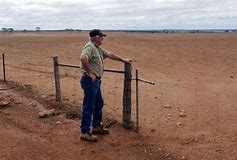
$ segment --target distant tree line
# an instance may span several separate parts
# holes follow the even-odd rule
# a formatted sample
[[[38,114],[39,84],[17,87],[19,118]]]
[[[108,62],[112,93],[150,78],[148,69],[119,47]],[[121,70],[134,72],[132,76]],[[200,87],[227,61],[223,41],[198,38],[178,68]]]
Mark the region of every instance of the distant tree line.
[[[45,31],[59,31],[59,32],[63,31],[70,32],[74,32],[72,31],[79,32],[83,30],[79,29],[74,29],[70,28],[66,28],[63,30],[42,30]],[[35,30],[31,30],[23,29],[22,32],[26,33],[27,32],[34,32],[32,31],[40,32],[41,30],[42,29],[38,26],[34,28],[36,29]],[[3,30],[1,31],[6,32],[14,32],[14,29],[12,27],[8,28],[5,27],[1,29]],[[21,32],[22,31],[20,30],[16,30],[17,32]]]
[[[201,30],[195,29],[196,30],[190,29],[161,29],[159,30],[105,30],[103,31],[114,32],[122,32],[135,33],[139,32],[148,33],[211,33],[228,32],[237,32],[237,29],[199,29]],[[21,30],[15,30],[11,27],[7,28],[6,27],[2,28],[3,33],[4,32],[8,32],[10,33],[15,31],[16,32],[25,32],[23,33],[30,32],[38,32],[38,34],[41,30],[41,29],[38,25],[34,30],[29,30],[25,29]],[[79,29],[65,28],[66,29],[56,30],[42,30],[44,32],[76,32],[80,32],[83,30]],[[85,31],[87,31],[86,29]]]
[[[11,28],[7,28],[3,27],[2,30],[4,32],[14,32],[14,29],[10,27]],[[38,33],[39,32],[41,28],[40,27],[36,27],[35,29]],[[27,32],[27,29],[23,29],[23,32]]]
[[[64,30],[68,32],[69,30],[69,32],[72,31],[80,31],[82,30],[78,29],[67,28]]]
[[[13,32],[15,30],[12,28],[3,28],[1,29],[5,32]]]

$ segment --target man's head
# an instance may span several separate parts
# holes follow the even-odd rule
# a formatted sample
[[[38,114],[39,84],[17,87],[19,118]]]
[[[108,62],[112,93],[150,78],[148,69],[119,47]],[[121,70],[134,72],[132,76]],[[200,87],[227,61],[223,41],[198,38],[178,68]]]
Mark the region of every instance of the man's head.
[[[98,46],[102,44],[103,37],[107,36],[105,35],[107,34],[103,34],[99,29],[93,29],[93,30],[89,32],[89,36],[91,41],[92,41]]]
[[[92,29],[94,30],[90,31],[89,36],[92,37],[98,36],[105,37],[106,37],[106,34],[104,34],[100,31],[102,30],[96,29]]]

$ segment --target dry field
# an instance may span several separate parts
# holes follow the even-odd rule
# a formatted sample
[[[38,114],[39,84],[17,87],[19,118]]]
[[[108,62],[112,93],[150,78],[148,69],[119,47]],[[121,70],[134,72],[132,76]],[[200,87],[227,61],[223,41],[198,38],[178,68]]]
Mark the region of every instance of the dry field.
[[[112,117],[120,122],[111,127],[111,134],[106,137],[100,137],[99,144],[89,144],[79,140],[79,119],[69,120],[63,114],[44,120],[37,119],[37,113],[41,105],[36,99],[54,100],[54,83],[52,71],[52,57],[57,54],[61,63],[78,65],[81,50],[88,38],[87,33],[80,33],[16,33],[8,34],[0,33],[0,53],[5,53],[7,80],[15,81],[25,86],[25,90],[32,89],[37,92],[37,96],[31,92],[31,97],[15,87],[0,90],[0,100],[9,99],[15,102],[9,107],[0,107],[0,159],[123,159],[185,159],[198,160],[203,159],[224,160],[232,160],[237,159],[237,56],[237,33],[175,33],[171,34],[155,33],[108,33],[103,42],[103,47],[120,55],[132,59],[133,77],[135,77],[135,70],[138,69],[140,77],[155,82],[155,86],[139,82],[140,133],[122,129],[121,124],[123,75],[119,75],[112,73],[104,73],[102,89],[105,101],[105,117]],[[69,102],[78,108],[82,106],[82,92],[79,85],[80,73],[78,69],[60,68],[63,102]],[[105,67],[123,70],[123,64],[115,61],[106,60]],[[132,85],[133,106],[132,119],[135,120],[135,81]],[[1,84],[1,88],[9,88],[9,85]],[[2,80],[4,75],[0,74]]]

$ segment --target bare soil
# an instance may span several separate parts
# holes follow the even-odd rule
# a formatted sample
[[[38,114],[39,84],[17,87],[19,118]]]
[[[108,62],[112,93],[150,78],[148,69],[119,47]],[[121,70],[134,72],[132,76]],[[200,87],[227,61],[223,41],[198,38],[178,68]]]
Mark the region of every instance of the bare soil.
[[[21,86],[9,84],[1,84],[1,90],[0,123],[1,130],[0,135],[1,144],[0,159],[114,159],[115,156],[118,159],[154,159],[159,158],[163,159],[167,156],[163,152],[165,151],[158,150],[153,146],[147,143],[148,138],[128,130],[123,129],[120,124],[114,124],[110,129],[110,135],[103,136],[99,136],[100,141],[96,143],[85,142],[80,140],[80,134],[79,129],[80,123],[79,119],[68,119],[65,115],[65,110],[60,110],[57,104],[45,101],[37,96],[37,92],[32,96],[33,92]],[[48,109],[53,106],[58,109],[56,116],[53,116],[46,119],[39,117],[38,113],[43,109]]]
[[[71,73],[62,69],[63,75],[61,81],[63,92],[63,100],[62,104],[55,103],[52,58],[56,53],[60,58],[60,62],[72,64],[79,64],[79,58],[81,50],[88,38],[86,33],[82,32],[78,33],[14,33],[10,34],[0,33],[0,52],[5,54],[5,58],[7,69],[7,83],[0,82],[0,159],[128,159],[185,159],[198,160],[202,159],[235,160],[237,153],[237,79],[237,52],[237,34],[233,33],[197,33],[154,34],[150,33],[107,33],[108,37],[104,39],[103,44],[105,48],[121,55],[133,59],[133,77],[135,69],[139,70],[139,77],[155,82],[155,86],[139,82],[140,131],[136,133],[132,130],[123,129],[121,124],[122,92],[122,78],[111,74],[104,73],[103,82],[103,91],[105,102],[105,123],[115,119],[117,123],[110,126],[111,134],[104,136],[99,136],[99,143],[90,143],[81,141],[79,128],[80,122],[79,116],[82,99],[82,93],[79,85],[80,71],[75,71]],[[56,108],[57,115],[44,119],[37,118],[39,111],[43,109]],[[106,60],[106,68],[124,69],[122,63]],[[135,95],[135,86],[133,82],[131,94]],[[133,108],[132,121],[136,119]],[[135,109],[135,100],[133,96],[132,104]]]

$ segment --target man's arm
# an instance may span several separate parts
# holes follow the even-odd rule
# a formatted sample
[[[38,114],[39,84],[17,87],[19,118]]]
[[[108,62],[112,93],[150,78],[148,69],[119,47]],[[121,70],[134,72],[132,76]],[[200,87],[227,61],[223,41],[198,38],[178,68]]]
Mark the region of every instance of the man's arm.
[[[80,59],[81,61],[81,65],[82,63],[83,68],[87,74],[88,72],[89,74],[88,60],[88,56],[85,55],[81,55]]]
[[[127,58],[123,58],[120,56],[114,53],[112,53],[110,52],[107,57],[113,60],[115,60],[127,63],[131,63],[132,61],[132,60]]]
[[[81,61],[81,65],[82,63],[83,68],[88,76],[92,78],[92,80],[93,82],[96,78],[96,76],[90,72],[88,65],[88,56],[84,55],[81,55],[80,59]]]

